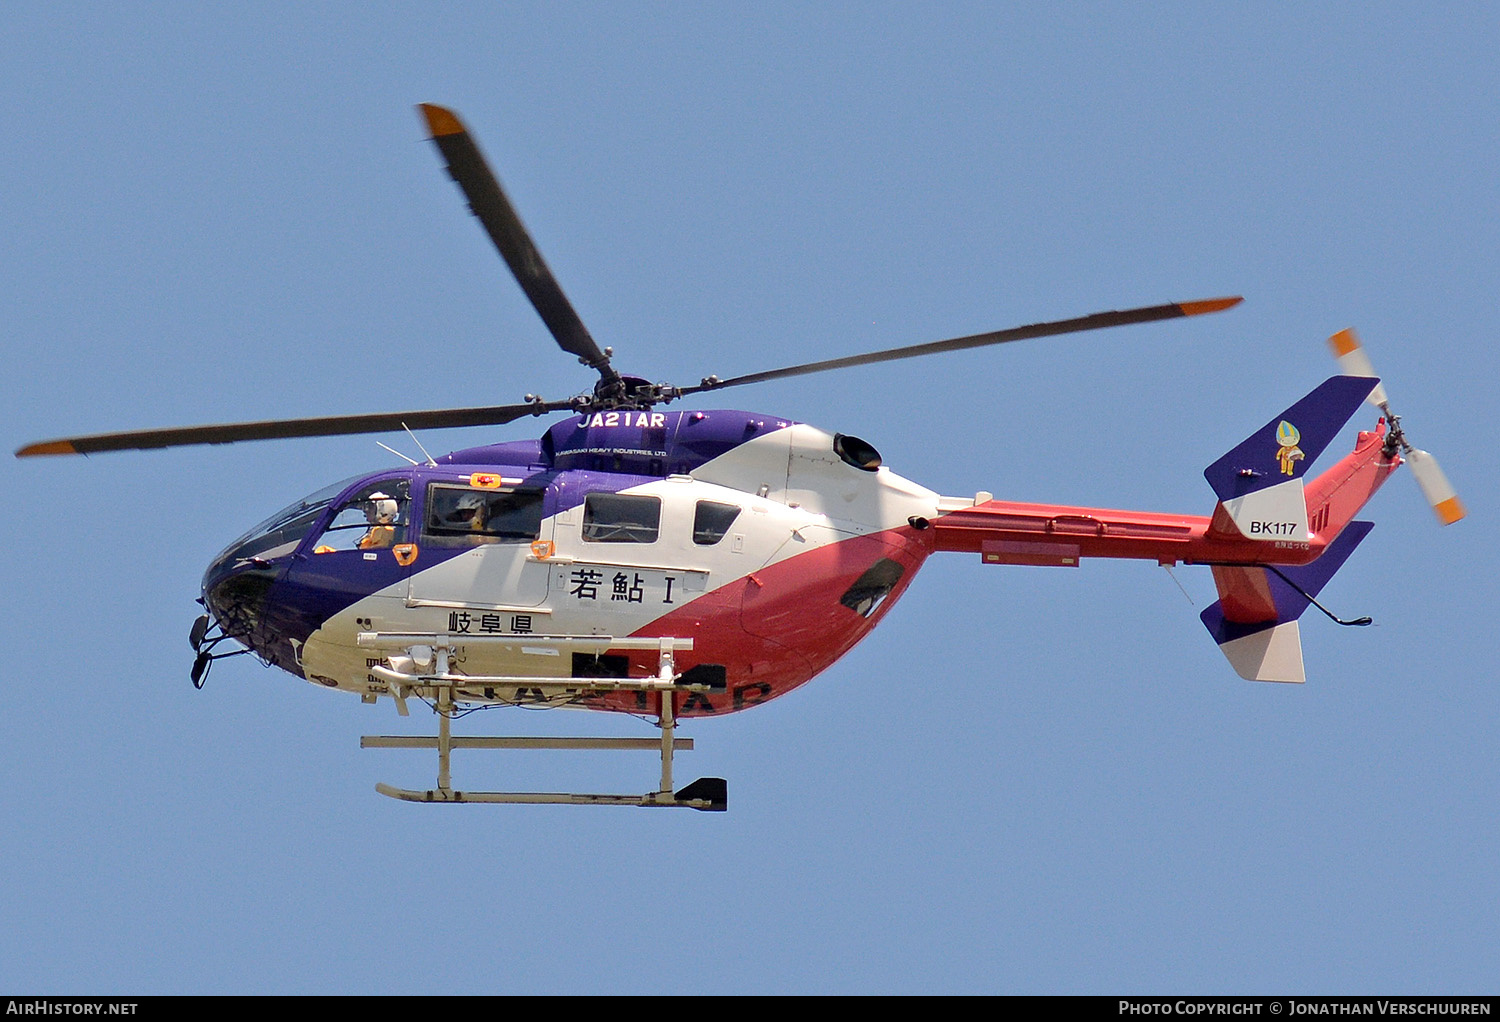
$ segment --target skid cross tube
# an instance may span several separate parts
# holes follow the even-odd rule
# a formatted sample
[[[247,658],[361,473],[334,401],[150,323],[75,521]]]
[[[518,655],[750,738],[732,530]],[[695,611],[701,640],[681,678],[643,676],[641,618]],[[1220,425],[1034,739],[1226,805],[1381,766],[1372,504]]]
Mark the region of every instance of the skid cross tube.
[[[404,789],[377,783],[377,793],[411,802],[616,805],[692,808],[710,812],[727,809],[727,786],[721,778],[703,778],[674,793],[673,786],[673,756],[676,750],[692,750],[693,740],[675,738],[674,694],[710,690],[710,684],[685,683],[675,669],[675,651],[692,649],[691,638],[616,639],[608,636],[532,636],[488,635],[475,638],[434,633],[361,633],[357,641],[362,647],[405,651],[400,665],[430,665],[431,672],[409,673],[379,665],[370,668],[374,676],[384,682],[404,716],[406,695],[417,695],[430,700],[439,719],[437,736],[362,736],[361,748],[435,748],[438,753],[438,786],[426,791]],[[571,691],[642,691],[660,694],[659,739],[568,737],[453,737],[450,727],[463,689],[511,684],[552,693]],[[454,790],[451,780],[451,754],[454,748],[538,750],[549,749],[659,751],[661,766],[659,789],[639,795],[550,792],[481,792]],[[529,643],[582,646],[598,649],[657,650],[659,658],[656,675],[642,678],[570,678],[515,676],[474,676],[450,673],[456,647],[472,643],[514,643],[520,639]]]

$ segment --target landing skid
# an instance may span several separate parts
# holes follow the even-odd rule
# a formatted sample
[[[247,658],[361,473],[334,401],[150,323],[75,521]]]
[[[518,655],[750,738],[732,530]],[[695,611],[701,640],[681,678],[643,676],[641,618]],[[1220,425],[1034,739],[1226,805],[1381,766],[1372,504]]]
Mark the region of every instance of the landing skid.
[[[616,639],[606,636],[525,636],[529,644],[591,644],[601,649],[655,649],[660,655],[657,675],[649,678],[581,678],[481,677],[450,673],[454,646],[487,641],[515,641],[514,637],[455,638],[444,634],[392,633],[361,633],[357,640],[362,647],[405,651],[406,656],[391,656],[392,667],[374,666],[371,673],[385,682],[402,715],[407,715],[406,696],[416,695],[433,700],[439,723],[438,736],[362,736],[360,748],[436,748],[439,761],[437,787],[423,792],[377,783],[376,792],[402,801],[436,803],[560,804],[690,808],[705,811],[727,810],[727,782],[721,778],[701,778],[674,793],[672,772],[674,752],[693,749],[693,740],[674,738],[675,722],[672,695],[677,692],[709,692],[723,689],[722,672],[716,679],[699,667],[685,674],[675,673],[674,652],[692,648],[692,639]],[[586,691],[639,691],[660,693],[659,739],[558,737],[455,737],[451,733],[451,723],[459,690],[515,685],[547,694]],[[661,766],[660,788],[640,795],[548,792],[497,792],[456,790],[451,785],[450,756],[455,748],[519,749],[632,750],[659,751]],[[431,673],[418,672],[417,667],[431,667]]]
[[[497,792],[468,792],[442,789],[419,791],[398,788],[382,783],[376,785],[377,792],[392,798],[413,802],[604,805],[650,807],[684,807],[707,811],[725,811],[727,807],[727,786],[721,778],[703,778],[676,793],[651,792],[641,795]]]

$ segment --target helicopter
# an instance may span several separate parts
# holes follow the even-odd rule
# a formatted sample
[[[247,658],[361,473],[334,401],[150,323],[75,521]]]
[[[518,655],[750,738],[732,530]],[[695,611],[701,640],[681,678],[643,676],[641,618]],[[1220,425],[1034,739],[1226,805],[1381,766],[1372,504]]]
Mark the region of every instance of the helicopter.
[[[337,482],[275,513],[227,545],[205,571],[191,639],[195,688],[217,660],[246,653],[318,686],[392,703],[403,717],[415,698],[436,712],[436,736],[364,736],[362,747],[436,749],[438,782],[426,791],[378,784],[380,794],[410,802],[588,804],[725,810],[728,782],[708,776],[676,788],[673,756],[693,743],[676,735],[679,720],[742,711],[784,695],[828,669],[882,621],[933,553],[977,554],[985,564],[1073,567],[1094,556],[1209,566],[1220,598],[1199,616],[1235,671],[1249,681],[1304,682],[1298,619],[1311,605],[1346,626],[1316,596],[1373,526],[1354,517],[1400,464],[1407,464],[1444,525],[1464,517],[1463,505],[1431,455],[1412,446],[1353,330],[1329,338],[1341,369],[1204,470],[1217,501],[1209,515],[1182,515],[941,495],[893,472],[868,440],[771,415],[728,409],[667,410],[673,402],[728,388],[1003,343],[1221,312],[1241,302],[1238,296],[1131,308],[675,386],[621,373],[579,319],[466,126],[452,110],[426,103],[418,107],[448,172],[558,346],[599,377],[589,391],[559,401],[528,394],[520,404],[195,426],[80,436],[26,444],[18,458],[404,430],[500,424],[563,413],[538,439],[490,443],[420,460],[398,454],[406,464]],[[471,791],[452,786],[451,753],[461,749],[643,749],[660,755],[660,783],[645,794]],[[650,738],[454,736],[451,721],[470,709],[495,706],[572,707],[652,718],[660,735]],[[1314,478],[1307,471],[1363,403],[1382,412],[1373,430],[1359,432],[1352,451]]]

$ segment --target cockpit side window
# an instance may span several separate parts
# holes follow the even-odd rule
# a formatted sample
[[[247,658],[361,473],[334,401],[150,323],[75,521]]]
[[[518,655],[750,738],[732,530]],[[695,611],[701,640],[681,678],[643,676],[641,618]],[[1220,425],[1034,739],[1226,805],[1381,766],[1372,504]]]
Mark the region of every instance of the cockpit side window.
[[[326,502],[299,508],[295,514],[288,514],[267,525],[260,527],[260,531],[239,541],[215,561],[211,571],[226,563],[257,558],[271,560],[292,553],[316,524],[326,510]]]
[[[661,499],[655,496],[606,493],[590,493],[585,500],[582,533],[584,541],[623,543],[653,543],[658,539],[661,507]]]
[[[699,500],[696,505],[693,528],[693,542],[698,545],[713,545],[722,540],[742,510],[738,505],[706,500]]]
[[[211,574],[225,565],[256,558],[270,560],[292,553],[321,518],[329,503],[359,477],[352,477],[322,489],[283,509],[246,532],[222,551],[210,567]]]
[[[365,484],[341,504],[313,548],[314,555],[354,550],[381,550],[405,542],[409,524],[410,484],[406,479],[388,479]]]
[[[530,542],[540,537],[545,490],[533,487],[498,489],[475,488],[454,484],[432,483],[427,489],[424,531],[425,540],[440,546],[460,546],[507,542]]]

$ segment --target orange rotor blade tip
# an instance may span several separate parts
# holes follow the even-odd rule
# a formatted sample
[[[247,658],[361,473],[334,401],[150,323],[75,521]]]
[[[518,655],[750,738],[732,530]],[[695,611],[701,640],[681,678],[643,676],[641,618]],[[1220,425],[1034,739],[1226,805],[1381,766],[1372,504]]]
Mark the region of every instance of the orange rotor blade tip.
[[[1330,336],[1328,343],[1335,356],[1341,357],[1359,348],[1360,344],[1355,333],[1352,329],[1344,329]]]
[[[1180,303],[1180,307],[1184,316],[1191,316],[1216,312],[1231,308],[1243,302],[1243,296],[1232,296],[1222,298]]]
[[[419,105],[433,138],[444,136],[464,133],[465,129],[459,119],[451,110],[434,104],[423,103]]]
[[[1436,504],[1433,508],[1443,525],[1453,524],[1466,516],[1466,510],[1459,498],[1455,496]]]
[[[16,451],[16,458],[46,455],[65,455],[79,453],[70,441],[60,440],[30,444]]]

